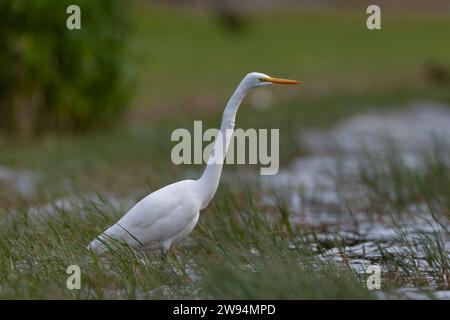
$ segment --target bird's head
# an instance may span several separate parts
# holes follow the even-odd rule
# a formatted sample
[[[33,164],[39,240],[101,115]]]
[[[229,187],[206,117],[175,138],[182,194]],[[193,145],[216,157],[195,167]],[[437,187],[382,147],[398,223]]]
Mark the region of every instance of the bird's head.
[[[257,72],[253,72],[248,74],[247,74],[242,81],[249,89],[254,88],[266,86],[274,84],[282,84],[286,85],[301,84],[301,81],[287,79],[277,78],[271,77],[265,74]]]

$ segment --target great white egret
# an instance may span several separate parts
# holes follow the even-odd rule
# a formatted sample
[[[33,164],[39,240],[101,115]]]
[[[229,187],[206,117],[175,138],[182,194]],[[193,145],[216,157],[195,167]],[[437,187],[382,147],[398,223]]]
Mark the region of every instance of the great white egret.
[[[218,187],[223,163],[234,127],[236,113],[241,102],[250,89],[276,84],[299,84],[299,81],[286,79],[274,78],[262,73],[253,72],[246,75],[240,83],[226,105],[223,115],[219,134],[224,138],[217,138],[211,152],[211,155],[203,174],[198,180],[183,180],[164,187],[146,196],[133,207],[116,223],[101,234],[89,244],[88,249],[102,252],[107,251],[112,240],[121,242],[135,248],[146,250],[161,250],[164,258],[172,245],[187,236],[193,229],[198,222],[200,210],[204,209],[212,199]]]

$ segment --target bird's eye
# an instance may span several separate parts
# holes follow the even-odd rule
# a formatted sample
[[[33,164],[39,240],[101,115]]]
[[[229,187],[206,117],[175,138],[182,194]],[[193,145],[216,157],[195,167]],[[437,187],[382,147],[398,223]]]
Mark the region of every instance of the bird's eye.
[[[266,81],[265,78],[259,78],[260,83],[261,82],[265,82]]]

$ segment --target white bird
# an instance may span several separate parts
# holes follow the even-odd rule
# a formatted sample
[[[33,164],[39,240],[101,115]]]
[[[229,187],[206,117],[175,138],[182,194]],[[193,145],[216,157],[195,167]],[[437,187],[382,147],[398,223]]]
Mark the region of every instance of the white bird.
[[[299,84],[299,81],[286,79],[274,78],[262,73],[253,72],[246,75],[240,83],[228,102],[223,114],[219,135],[222,139],[216,138],[209,160],[202,176],[197,180],[183,180],[166,186],[148,195],[131,208],[120,220],[101,234],[89,244],[88,249],[100,252],[108,251],[111,241],[117,241],[142,250],[161,250],[164,258],[171,246],[187,236],[194,228],[198,221],[200,211],[207,207],[217,190],[221,174],[223,162],[230,142],[230,138],[234,128],[236,113],[241,102],[250,89],[266,86],[272,84]]]

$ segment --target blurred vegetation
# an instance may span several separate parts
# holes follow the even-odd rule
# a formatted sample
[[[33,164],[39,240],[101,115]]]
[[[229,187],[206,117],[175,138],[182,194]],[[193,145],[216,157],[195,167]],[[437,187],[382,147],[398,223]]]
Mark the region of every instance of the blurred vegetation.
[[[297,78],[306,82],[300,88],[268,88],[273,96],[271,107],[255,110],[251,97],[245,99],[237,117],[237,128],[280,128],[280,159],[282,167],[304,152],[298,142],[298,128],[304,126],[328,126],[338,120],[360,112],[375,109],[401,108],[411,101],[439,101],[450,103],[450,89],[447,75],[450,69],[450,42],[445,41],[450,22],[449,14],[387,12],[383,16],[383,29],[378,33],[365,29],[365,10],[306,10],[281,8],[272,12],[256,12],[245,16],[245,30],[237,36],[223,29],[216,16],[206,12],[187,10],[181,6],[164,6],[140,0],[132,1],[127,5],[120,1],[103,5],[103,0],[95,3],[73,1],[82,8],[82,30],[70,32],[66,30],[66,1],[57,2],[50,8],[49,1],[29,4],[27,12],[23,0],[11,2],[0,0],[1,13],[19,7],[23,15],[2,14],[0,37],[19,44],[18,35],[45,28],[48,38],[67,37],[71,40],[59,49],[70,55],[73,64],[83,64],[83,72],[79,67],[73,75],[64,71],[56,71],[57,64],[44,60],[36,65],[55,77],[61,77],[72,82],[54,81],[45,87],[49,96],[64,98],[59,110],[51,116],[41,114],[40,128],[88,127],[123,110],[126,90],[131,97],[129,122],[117,129],[74,136],[49,135],[32,141],[20,141],[0,136],[0,146],[9,152],[0,152],[0,165],[18,169],[27,169],[40,173],[45,195],[54,186],[59,196],[67,192],[58,185],[63,178],[77,184],[98,190],[122,193],[144,185],[156,188],[181,177],[196,178],[203,166],[176,166],[170,160],[170,134],[174,128],[185,127],[192,131],[192,120],[204,120],[204,129],[217,127],[227,98],[245,73],[256,70],[277,76]],[[0,93],[26,97],[25,86],[4,81],[3,74],[17,64],[9,56],[4,60],[7,51],[11,56],[11,44],[2,40],[0,44]],[[111,76],[102,76],[101,89],[92,77],[88,84],[77,78],[84,74],[98,79],[100,72],[91,65],[102,66],[106,61],[121,63],[116,80]],[[79,58],[70,50],[81,51],[74,41],[82,42],[87,50],[100,46],[100,36],[107,37],[121,49],[115,52],[101,48]],[[11,126],[5,115],[7,110],[12,110],[11,104],[4,102],[0,106],[0,127]],[[126,63],[128,53],[139,53],[139,70],[133,69]],[[137,75],[136,88],[132,93],[124,84],[127,73]],[[9,192],[0,195],[0,204],[15,202]],[[51,25],[46,16],[60,14],[60,21]],[[80,94],[76,103],[62,91]],[[55,110],[48,101],[41,104],[43,110]],[[42,21],[36,22],[24,14],[35,16]],[[115,22],[108,15],[109,11],[116,13]],[[34,46],[48,47],[38,41]],[[77,121],[70,117],[75,112]],[[66,123],[60,120],[63,113]]]
[[[129,33],[128,1],[120,0],[101,0],[97,1],[77,0],[54,1],[50,0],[35,1],[17,0],[13,1],[1,0],[0,5],[0,86],[0,128],[23,135],[28,135],[49,130],[71,130],[87,128],[118,115],[124,108],[129,95],[128,80],[126,74],[126,39]],[[65,10],[72,3],[81,7],[81,30],[67,30],[66,20],[69,16]]]
[[[237,34],[224,30],[216,16],[209,13],[185,10],[181,7],[170,7],[133,1],[132,10],[137,32],[137,45],[145,55],[141,65],[142,77],[137,89],[136,106],[139,120],[150,107],[167,117],[202,117],[208,111],[221,112],[225,102],[242,76],[251,71],[260,71],[270,75],[297,78],[305,83],[301,88],[273,89],[277,108],[283,99],[296,98],[299,108],[305,96],[322,97],[336,95],[396,92],[405,89],[423,90],[432,87],[444,87],[449,92],[449,83],[446,76],[450,69],[450,42],[446,41],[450,23],[450,16],[444,12],[440,14],[423,12],[383,11],[383,29],[379,32],[367,30],[365,23],[365,5],[358,4],[347,10],[339,9],[316,10],[285,7],[269,12],[257,11],[245,16],[245,31]],[[244,118],[240,109],[238,121]],[[166,112],[169,107],[176,112]],[[149,121],[155,117],[146,117]]]

